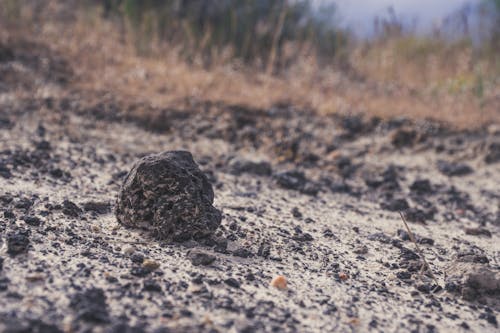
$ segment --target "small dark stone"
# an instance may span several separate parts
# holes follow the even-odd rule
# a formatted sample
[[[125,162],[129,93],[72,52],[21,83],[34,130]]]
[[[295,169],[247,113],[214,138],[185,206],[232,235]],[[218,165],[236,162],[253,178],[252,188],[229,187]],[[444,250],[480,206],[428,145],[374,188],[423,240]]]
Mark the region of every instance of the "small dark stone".
[[[401,240],[405,241],[409,241],[410,240],[410,236],[409,236],[408,232],[405,231],[401,229],[398,229],[397,232],[398,236],[402,239]]]
[[[294,170],[290,171],[287,171],[276,174],[275,176],[278,184],[283,187],[289,189],[296,190],[300,190],[304,186],[307,181],[306,177],[305,177],[304,173],[303,173],[299,171]]]
[[[9,279],[6,277],[0,277],[0,291],[6,291],[8,288],[9,282],[10,284],[10,279]]]
[[[296,234],[293,238],[294,240],[302,242],[307,242],[312,241],[315,239],[308,233],[299,233],[301,234]]]
[[[303,172],[296,170],[292,170],[290,171],[280,172],[274,176],[278,185],[282,187],[287,189],[299,191],[305,194],[312,195],[316,195],[319,191],[318,185],[308,181]]]
[[[438,170],[445,175],[450,176],[448,177],[457,176],[462,176],[467,175],[473,173],[473,169],[469,166],[467,164],[461,163],[454,163],[441,160],[437,162],[437,164]]]
[[[29,230],[19,229],[7,234],[7,253],[14,255],[27,251],[30,242],[29,237],[30,233]]]
[[[153,292],[162,292],[162,288],[161,287],[156,281],[152,280],[145,280],[143,283],[143,290]]]
[[[4,260],[1,256],[0,259],[0,270],[1,272],[3,268],[3,264]]]
[[[266,258],[268,258],[270,254],[271,250],[271,245],[268,243],[265,242],[261,243],[258,250],[257,255]]]
[[[12,174],[10,170],[7,165],[3,164],[5,163],[0,162],[0,176],[1,176],[6,179],[10,179],[12,176]]]
[[[41,219],[35,216],[29,216],[27,215],[22,218],[28,225],[35,226],[39,226],[41,223],[42,222]]]
[[[188,257],[192,264],[196,266],[200,266],[201,265],[206,266],[211,264],[216,260],[216,256],[213,255],[199,250],[192,250],[188,253]]]
[[[109,322],[109,317],[106,300],[106,297],[102,289],[96,288],[92,288],[80,293],[78,293],[72,296],[70,302],[70,306],[76,313],[78,319],[90,322],[101,323],[105,323]]]
[[[243,173],[248,173],[261,176],[268,176],[272,174],[272,169],[270,163],[263,161],[259,162],[255,162],[238,158],[231,160],[229,167],[232,174],[239,175]]]
[[[425,211],[417,208],[412,207],[405,210],[404,213],[406,220],[410,222],[420,223],[424,223],[434,218],[434,210],[430,209]]]
[[[405,199],[401,198],[393,198],[381,203],[381,208],[391,211],[404,211],[408,209],[409,208],[409,204],[408,203]]]
[[[152,270],[148,268],[140,266],[137,266],[132,268],[130,274],[134,276],[140,277],[144,277],[148,275],[152,272]]]
[[[495,314],[490,312],[483,312],[479,317],[480,319],[484,319],[485,320],[489,323],[495,327],[498,327],[498,323]]]
[[[461,262],[465,262],[480,263],[485,264],[489,263],[489,260],[485,255],[473,253],[469,253],[465,252],[466,253],[458,253],[457,256],[457,261]]]
[[[485,157],[485,162],[489,164],[500,162],[500,142],[496,142],[498,143],[493,143],[489,146],[487,155]]]
[[[465,232],[467,235],[484,236],[491,238],[492,237],[492,233],[487,229],[483,228],[478,227],[480,228],[465,228]]]
[[[78,217],[82,212],[82,210],[73,202],[69,200],[64,200],[62,204],[63,208],[63,214],[64,214],[71,217]]]
[[[417,241],[419,244],[426,245],[432,245],[430,246],[434,245],[434,240],[430,238],[422,237],[420,238],[418,238]]]
[[[115,324],[107,330],[104,332],[109,333],[145,333],[149,331],[145,330],[142,326],[131,326],[130,324],[123,322],[124,323],[119,323]],[[168,330],[163,331],[155,331],[155,333],[172,333],[170,332],[172,331]]]
[[[62,178],[64,176],[64,172],[63,170],[59,168],[54,168],[56,169],[51,169],[49,172],[50,175],[55,178]]]
[[[395,131],[392,135],[391,142],[395,147],[400,148],[414,145],[416,140],[417,140],[417,132],[414,130],[407,128],[400,128]]]
[[[50,142],[46,141],[47,140],[42,140],[36,144],[36,149],[41,150],[51,150],[51,146]]]
[[[3,328],[2,332],[7,333],[26,333],[30,332],[37,333],[64,333],[61,329],[55,325],[46,323],[39,319],[28,319],[11,317],[9,318],[0,318],[0,323],[2,324]]]
[[[387,244],[391,242],[391,238],[385,234],[380,232],[381,233],[374,233],[369,235],[368,238],[369,240],[374,241],[379,241],[379,242]]]
[[[12,219],[16,217],[16,216],[12,210],[5,210],[4,213],[4,217],[8,219]]]
[[[231,253],[235,256],[245,258],[251,257],[253,256],[252,252],[245,248],[241,247],[240,247],[236,249]]]
[[[406,271],[401,271],[396,274],[397,277],[402,280],[406,280],[411,279],[411,273]]]
[[[421,292],[426,294],[430,293],[431,289],[431,286],[427,284],[425,284],[421,283],[423,284],[418,284],[416,288]]]
[[[136,263],[137,264],[142,264],[144,260],[144,256],[142,254],[138,253],[133,253],[130,258],[132,262]]]
[[[332,238],[335,237],[335,236],[331,229],[327,228],[326,227],[323,231],[323,236],[328,238]]]
[[[432,193],[432,186],[429,180],[425,179],[421,179],[423,180],[416,180],[411,184],[410,189],[413,192],[419,195],[425,194]]]
[[[302,213],[300,211],[297,207],[294,207],[292,210],[292,214],[295,218],[300,219],[303,217]]]
[[[219,226],[222,218],[221,212],[212,206],[214,195],[212,187],[206,176],[198,167],[190,153],[186,151],[170,151],[157,154],[149,155],[137,161],[125,179],[119,195],[116,207],[116,216],[119,222],[128,227],[141,228],[151,231],[157,238],[176,242],[186,241],[192,239],[198,240],[212,235]]]
[[[15,204],[14,203],[15,208],[27,210],[31,208],[33,206],[34,202],[31,200],[27,198],[19,198]]]
[[[240,288],[240,283],[234,278],[229,278],[223,281],[225,282],[225,283],[230,286],[234,288]]]
[[[400,255],[402,259],[407,261],[416,260],[420,259],[420,257],[413,251],[409,249],[404,247],[400,247]]]
[[[111,212],[111,206],[109,202],[90,201],[83,204],[83,209],[87,212],[94,212],[94,213],[102,215]]]

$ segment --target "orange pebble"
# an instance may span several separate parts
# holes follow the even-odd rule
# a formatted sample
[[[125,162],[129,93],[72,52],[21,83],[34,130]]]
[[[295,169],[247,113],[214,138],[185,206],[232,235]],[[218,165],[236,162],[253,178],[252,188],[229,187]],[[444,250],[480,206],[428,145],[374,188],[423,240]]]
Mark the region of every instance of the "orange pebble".
[[[287,280],[284,276],[280,275],[274,277],[271,282],[270,285],[279,289],[286,289],[287,287]]]
[[[342,272],[340,272],[339,275],[340,280],[344,281],[348,279],[349,277],[346,273]]]

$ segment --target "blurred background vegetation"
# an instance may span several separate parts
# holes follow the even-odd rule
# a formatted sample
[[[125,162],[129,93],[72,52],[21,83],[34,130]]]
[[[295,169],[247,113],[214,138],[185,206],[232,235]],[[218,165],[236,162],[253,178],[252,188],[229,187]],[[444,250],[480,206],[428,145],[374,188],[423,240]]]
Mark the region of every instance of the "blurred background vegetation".
[[[418,33],[412,24],[398,16],[392,8],[373,21],[373,35],[362,39],[342,24],[342,15],[333,1],[295,0],[104,0],[32,1],[0,0],[0,12],[4,29],[10,31],[31,29],[34,36],[52,36],[51,43],[70,50],[96,44],[105,59],[101,69],[111,73],[110,64],[119,62],[126,50],[115,45],[129,45],[139,60],[128,67],[142,67],[147,74],[142,79],[158,83],[155,91],[210,100],[225,100],[224,93],[229,93],[236,82],[241,85],[230,101],[251,104],[256,100],[267,100],[258,107],[283,100],[322,111],[335,112],[355,109],[383,114],[413,113],[417,116],[436,114],[435,109],[450,113],[459,106],[477,112],[500,109],[500,0],[479,0],[452,13],[429,33]],[[177,72],[175,79],[180,82],[182,76],[186,77],[183,89],[154,78],[154,72],[161,72],[166,81],[167,73],[174,68]],[[89,52],[80,64],[88,62],[96,55]],[[113,86],[120,86],[117,69]],[[117,46],[112,57],[108,54],[112,45]],[[97,81],[110,80],[96,73]],[[87,70],[100,67],[94,63]],[[227,80],[226,86],[216,80]],[[187,69],[179,75],[180,67]],[[70,43],[68,33],[75,42]]]
[[[104,16],[118,21],[126,25],[127,31],[134,35],[134,41],[139,52],[149,54],[155,44],[160,44],[180,46],[180,51],[185,60],[192,61],[196,58],[206,66],[232,59],[237,59],[263,70],[276,69],[285,69],[303,56],[312,55],[323,65],[338,64],[336,61],[348,58],[355,39],[348,30],[341,28],[338,23],[342,18],[337,15],[335,2],[315,2],[308,0],[278,0],[274,1],[258,0],[193,0],[189,1],[175,0],[106,0],[95,2],[102,5]],[[398,17],[392,7],[388,8],[388,16],[374,20],[375,34],[365,47],[372,48],[377,44],[396,40],[393,46],[401,57],[419,60],[448,47],[450,54],[464,48],[472,47],[473,37],[469,31],[470,17],[487,23],[482,26],[483,31],[474,48],[475,55],[492,57],[497,62],[500,49],[500,0],[485,0],[474,8],[467,6],[449,16],[446,23],[427,36],[418,36],[413,27]]]

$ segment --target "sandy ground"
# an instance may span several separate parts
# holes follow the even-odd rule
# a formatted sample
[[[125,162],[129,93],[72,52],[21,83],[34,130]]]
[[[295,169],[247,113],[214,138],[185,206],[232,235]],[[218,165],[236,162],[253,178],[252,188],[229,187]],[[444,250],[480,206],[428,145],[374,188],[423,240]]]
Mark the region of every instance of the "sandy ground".
[[[148,109],[142,115],[136,112],[140,106],[120,102],[120,98],[99,93],[70,90],[64,79],[70,73],[54,58],[43,66],[14,52],[0,57],[0,70],[4,73],[0,94],[0,330],[6,332],[467,332],[496,332],[500,305],[500,130],[495,125],[472,132],[457,132],[431,121],[411,122],[402,118],[387,121],[357,117],[322,116],[284,106],[265,111],[218,105],[195,105],[192,111]],[[223,212],[222,223],[214,239],[204,242],[164,243],[139,230],[127,229],[118,224],[112,211],[124,177],[137,159],[147,154],[176,149],[188,149],[214,186],[215,206]],[[407,233],[398,211],[405,213],[417,242],[430,267],[426,268],[421,254]],[[269,286],[272,279],[283,274],[289,284],[285,290]]]

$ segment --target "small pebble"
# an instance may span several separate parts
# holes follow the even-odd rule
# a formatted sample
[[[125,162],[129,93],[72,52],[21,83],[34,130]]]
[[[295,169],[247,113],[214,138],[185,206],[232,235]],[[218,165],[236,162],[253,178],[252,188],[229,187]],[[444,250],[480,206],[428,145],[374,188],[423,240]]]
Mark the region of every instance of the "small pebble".
[[[131,255],[135,252],[135,248],[132,246],[128,246],[123,249],[123,253],[126,255]]]
[[[142,267],[148,269],[152,271],[155,270],[160,267],[160,264],[158,262],[151,259],[145,259],[142,264]]]
[[[284,276],[280,275],[274,277],[271,282],[270,285],[278,289],[286,289],[287,287],[287,280]]]

